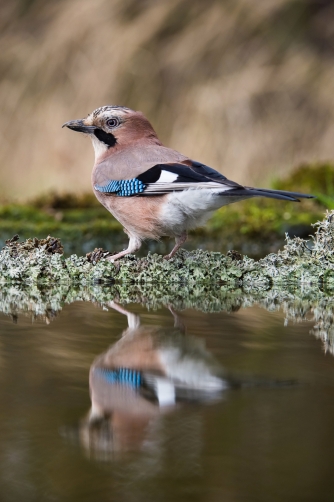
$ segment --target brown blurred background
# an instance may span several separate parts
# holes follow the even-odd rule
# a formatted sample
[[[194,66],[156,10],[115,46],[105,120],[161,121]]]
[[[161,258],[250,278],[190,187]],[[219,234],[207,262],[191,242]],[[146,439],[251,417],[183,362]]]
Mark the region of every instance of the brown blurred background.
[[[119,104],[143,111],[153,124],[164,143],[214,167],[239,182],[266,186],[275,178],[282,177],[301,161],[334,159],[334,2],[329,0],[126,0],[0,0],[0,138],[0,197],[23,199],[50,191],[90,191],[90,174],[93,161],[93,150],[88,139],[61,128],[63,122],[84,116],[97,107],[106,104]]]

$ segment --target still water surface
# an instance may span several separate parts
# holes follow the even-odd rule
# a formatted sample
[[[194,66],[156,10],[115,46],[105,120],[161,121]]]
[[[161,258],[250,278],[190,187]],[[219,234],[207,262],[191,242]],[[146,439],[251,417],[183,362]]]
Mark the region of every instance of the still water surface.
[[[137,304],[120,306],[111,302],[102,308],[89,302],[77,302],[66,306],[51,323],[33,321],[19,312],[14,318],[0,314],[0,353],[0,487],[0,501],[125,501],[332,501],[334,497],[334,358],[310,332],[315,322],[285,323],[283,312],[269,312],[259,307],[242,308],[235,312],[207,313],[189,309],[178,313],[167,307],[151,311]]]

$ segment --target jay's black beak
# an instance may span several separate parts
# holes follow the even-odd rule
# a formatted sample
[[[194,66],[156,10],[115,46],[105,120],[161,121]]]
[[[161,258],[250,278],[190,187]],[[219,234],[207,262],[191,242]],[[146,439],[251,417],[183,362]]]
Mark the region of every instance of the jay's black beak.
[[[75,120],[64,123],[61,128],[67,127],[75,131],[84,133],[89,134],[95,133],[94,132],[96,128],[94,127],[96,126],[88,126],[84,124],[83,120]]]

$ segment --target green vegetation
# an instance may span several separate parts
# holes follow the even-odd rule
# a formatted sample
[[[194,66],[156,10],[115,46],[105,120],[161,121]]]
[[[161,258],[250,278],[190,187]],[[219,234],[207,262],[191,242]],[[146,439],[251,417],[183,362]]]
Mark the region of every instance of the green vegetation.
[[[167,290],[176,286],[180,294],[183,286],[194,288],[210,287],[214,284],[226,285],[230,287],[242,286],[244,290],[269,290],[273,285],[296,284],[334,286],[334,211],[328,212],[324,220],[316,224],[317,228],[312,247],[308,246],[308,242],[298,237],[288,238],[283,250],[276,254],[272,253],[257,262],[232,250],[225,255],[218,252],[212,253],[200,250],[189,252],[182,249],[168,262],[160,255],[149,253],[147,257],[141,258],[129,255],[114,263],[105,259],[104,251],[98,249],[84,257],[73,255],[66,259],[62,256],[63,249],[59,240],[51,237],[41,240],[34,238],[19,243],[18,235],[7,241],[0,255],[0,281],[13,283],[22,282],[29,284],[39,283],[51,285],[58,282],[86,285],[96,282],[125,284],[127,288],[134,284],[161,285]]]
[[[329,163],[302,164],[286,179],[274,181],[272,185],[274,189],[313,194],[316,198],[312,200],[302,200],[297,204],[261,198],[245,201],[236,205],[232,205],[225,209],[223,208],[214,215],[209,226],[210,230],[216,231],[221,228],[231,233],[237,224],[241,233],[247,238],[258,238],[271,239],[275,236],[282,236],[287,232],[291,235],[296,235],[305,237],[312,233],[310,225],[321,219],[324,209],[334,209],[334,164]]]
[[[316,200],[314,202],[320,207],[324,207],[331,210],[334,209],[334,167],[332,163],[329,162],[325,163],[318,163],[311,165],[307,164],[303,164],[286,179],[277,181],[273,184],[273,188],[281,190],[297,190],[301,192],[310,193],[316,196]]]
[[[92,194],[84,197],[78,197],[68,193],[61,197],[52,195],[37,199],[28,204],[7,204],[0,207],[0,238],[3,242],[14,234],[18,234],[23,238],[35,237],[40,238],[50,234],[59,236],[63,242],[66,253],[77,252],[82,252],[85,243],[91,243],[91,247],[104,244],[104,240],[111,237],[119,246],[124,239],[121,225],[97,202]]]
[[[286,232],[292,235],[307,237],[312,231],[310,225],[322,218],[324,209],[334,209],[334,165],[327,164],[301,165],[287,180],[275,181],[273,188],[316,194],[317,200],[303,200],[299,203],[293,203],[261,198],[245,201],[228,206],[217,211],[205,227],[198,229],[192,233],[197,242],[190,244],[193,249],[197,244],[210,239],[218,241],[233,242],[233,247],[240,249],[245,242],[282,242]],[[123,233],[121,225],[98,203],[93,194],[80,195],[68,194],[61,195],[52,194],[35,199],[26,205],[8,204],[0,206],[0,238],[3,242],[14,234],[18,234],[23,238],[35,237],[41,238],[47,235],[56,235],[62,240],[66,254],[76,252],[80,254],[96,247],[104,247],[108,249],[116,249],[126,242],[126,237]],[[221,244],[217,245],[216,250],[221,250]]]

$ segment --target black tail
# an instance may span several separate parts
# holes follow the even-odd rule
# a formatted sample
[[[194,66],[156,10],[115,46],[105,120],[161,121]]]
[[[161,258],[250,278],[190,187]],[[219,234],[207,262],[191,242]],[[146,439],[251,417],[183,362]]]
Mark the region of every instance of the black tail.
[[[310,199],[315,197],[312,195],[286,191],[266,189],[261,189],[249,187],[245,187],[241,188],[232,189],[228,191],[222,192],[221,195],[228,196],[236,196],[241,197],[245,196],[248,197],[257,196],[261,196],[269,198],[299,202],[299,198],[305,198]]]

